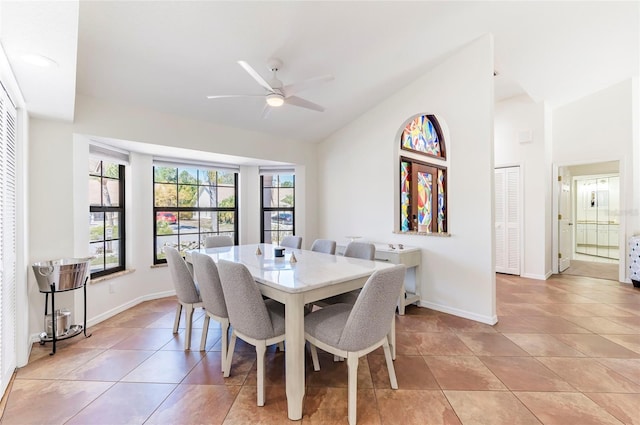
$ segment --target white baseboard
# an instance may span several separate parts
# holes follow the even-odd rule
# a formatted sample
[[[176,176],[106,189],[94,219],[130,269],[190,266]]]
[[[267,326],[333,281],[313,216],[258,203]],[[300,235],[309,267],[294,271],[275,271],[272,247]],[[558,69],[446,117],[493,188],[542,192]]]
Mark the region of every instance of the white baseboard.
[[[87,320],[87,329],[122,312],[143,302],[167,297],[175,295],[175,290],[166,291],[145,295],[129,301],[121,305],[92,318]],[[40,341],[40,333],[30,335],[30,343],[32,344]]]
[[[520,277],[538,280],[547,280],[552,274],[552,272],[548,271],[545,275],[533,274],[524,273],[520,275]]]
[[[458,309],[433,303],[427,301],[421,300],[419,304],[423,307],[430,308],[430,309],[450,314],[460,317],[472,320],[490,325],[495,325],[498,321],[497,315],[489,316],[481,315],[463,310]]]

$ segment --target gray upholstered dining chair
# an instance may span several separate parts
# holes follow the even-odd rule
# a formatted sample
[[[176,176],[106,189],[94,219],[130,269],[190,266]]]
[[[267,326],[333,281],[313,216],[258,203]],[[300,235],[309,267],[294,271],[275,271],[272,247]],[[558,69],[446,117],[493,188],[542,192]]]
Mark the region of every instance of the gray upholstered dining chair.
[[[234,245],[233,239],[228,235],[215,235],[211,236],[206,236],[204,246],[206,248],[212,248],[230,246]]]
[[[344,257],[359,258],[369,260],[374,260],[375,256],[375,245],[371,243],[361,242],[350,242],[345,249],[344,253]],[[359,294],[360,290],[359,289],[331,297],[314,302],[314,304],[323,307],[331,304],[340,303],[354,304]]]
[[[357,397],[357,373],[359,358],[382,346],[384,353],[392,389],[398,388],[388,337],[392,324],[395,319],[395,309],[398,295],[404,282],[405,266],[399,265],[391,268],[377,271],[366,282],[354,305],[344,304],[335,304],[308,314],[305,318],[305,338],[310,344],[314,370],[320,370],[316,347],[334,355],[346,358],[348,370],[348,419],[350,425],[356,425]]]
[[[280,246],[285,247],[296,249],[301,249],[302,245],[302,237],[297,236],[293,236],[289,235],[291,236],[285,236],[282,240],[280,244]]]
[[[346,257],[359,258],[361,259],[374,260],[375,256],[375,245],[371,243],[363,242],[356,242],[354,241],[349,243],[345,249],[344,254],[342,254]]]
[[[232,331],[224,373],[225,378],[229,376],[237,336],[246,342],[255,346],[257,358],[257,406],[264,406],[264,370],[266,346],[283,342],[285,338],[285,306],[271,299],[264,300],[257,285],[248,269],[242,264],[219,260],[218,267]]]
[[[200,346],[200,352],[205,350],[210,318],[212,318],[220,324],[221,328],[221,369],[223,372],[226,361],[228,342],[229,319],[223,292],[217,267],[212,258],[204,254],[193,252],[191,256],[195,277],[198,283],[205,313]]]
[[[311,247],[311,251],[319,252],[334,255],[336,250],[336,242],[332,240],[324,239],[315,239]]]
[[[186,323],[185,338],[185,350],[190,350],[192,324],[194,309],[203,306],[198,287],[197,287],[186,263],[177,249],[166,246],[164,250],[178,300],[178,304],[174,323],[173,334],[178,333],[180,319],[183,307],[186,309],[185,314]]]

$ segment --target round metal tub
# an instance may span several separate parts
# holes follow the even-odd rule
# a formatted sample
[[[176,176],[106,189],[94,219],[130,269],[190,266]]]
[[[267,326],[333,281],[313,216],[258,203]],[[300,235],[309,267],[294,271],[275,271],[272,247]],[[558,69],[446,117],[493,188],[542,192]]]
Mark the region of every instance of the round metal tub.
[[[89,265],[92,258],[69,258],[45,261],[36,263],[32,265],[39,288],[40,292],[52,292],[52,287],[56,291],[61,291],[73,289],[80,287],[84,284],[90,269]]]

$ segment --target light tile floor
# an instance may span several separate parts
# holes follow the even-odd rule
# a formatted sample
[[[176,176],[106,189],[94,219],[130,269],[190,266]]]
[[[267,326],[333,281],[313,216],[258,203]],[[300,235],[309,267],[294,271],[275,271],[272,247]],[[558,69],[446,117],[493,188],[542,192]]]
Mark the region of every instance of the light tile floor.
[[[640,290],[617,282],[573,276],[555,276],[545,282],[504,275],[497,275],[498,324],[491,326],[412,306],[404,317],[397,316],[397,358],[395,366],[400,389],[391,390],[381,349],[361,361],[358,373],[358,424],[476,424],[499,425],[535,424],[562,425],[640,424]],[[220,330],[212,320],[205,352],[198,352],[203,315],[198,313],[192,338],[193,351],[183,352],[184,327],[177,336],[172,334],[175,300],[170,298],[142,303],[90,329],[93,335],[86,339],[81,336],[61,342],[56,356],[49,356],[50,346],[34,345],[29,365],[19,370],[7,398],[2,424],[288,424],[284,380],[284,354],[271,349],[267,354],[266,406],[257,408],[255,358],[253,347],[238,342],[230,378],[223,378],[220,369]],[[321,353],[321,372],[313,372],[308,366],[306,396],[301,424],[347,424],[347,365]]]

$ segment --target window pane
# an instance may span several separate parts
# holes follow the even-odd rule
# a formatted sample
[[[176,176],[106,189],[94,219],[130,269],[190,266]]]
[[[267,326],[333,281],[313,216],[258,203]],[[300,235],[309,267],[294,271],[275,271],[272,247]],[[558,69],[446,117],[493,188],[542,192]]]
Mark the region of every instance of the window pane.
[[[177,183],[177,169],[172,167],[154,167],[154,182],[159,183]]]
[[[120,248],[120,241],[116,240],[110,241],[105,242],[105,246],[106,260],[105,268],[113,268],[119,266]]]
[[[282,174],[280,175],[279,176],[279,186],[282,187],[287,187],[291,188],[294,187],[294,175],[288,175]]]
[[[91,261],[90,265],[91,273],[92,273],[104,270],[104,248],[103,243],[92,243],[89,247],[89,255],[95,257]]]
[[[235,212],[220,212],[218,214],[219,232],[233,232],[235,229]]]
[[[98,160],[89,159],[89,174],[92,175],[99,176],[101,175],[102,167],[102,161]]]
[[[159,184],[155,183],[154,187],[155,207],[177,207],[177,186],[174,184]]]
[[[411,230],[410,218],[411,208],[410,200],[411,196],[411,187],[410,183],[411,177],[411,167],[410,163],[403,161],[401,164],[401,231],[406,232]]]
[[[120,239],[119,226],[119,213],[115,212],[108,212],[104,214],[106,215],[105,225],[105,234],[104,236],[106,240],[111,239]]]
[[[213,223],[217,223],[217,215],[215,212],[207,211],[201,211],[200,214],[200,232],[212,232],[218,230],[213,228]],[[216,220],[211,220],[213,216]]]
[[[219,171],[217,173],[217,184],[221,186],[234,186],[235,184],[235,172]]]
[[[111,178],[119,179],[119,164],[112,163],[106,162],[103,161],[102,167],[103,169],[103,176]]]
[[[182,234],[191,233],[198,233],[199,227],[198,212],[187,211],[185,212],[179,212],[179,222],[178,233]]]
[[[100,241],[104,240],[104,213],[100,212],[90,213],[90,242]]]
[[[445,207],[445,174],[443,170],[438,169],[437,175],[438,177],[438,211],[437,218],[438,232],[446,232]]]
[[[277,237],[275,233],[276,232],[266,231],[264,233],[264,243],[269,244],[277,244],[277,242],[272,242],[275,240],[277,240]]]
[[[223,207],[228,208],[235,207],[235,189],[232,187],[218,187],[218,207]]]
[[[292,188],[281,188],[278,195],[279,199],[279,207],[294,207],[294,189]]]
[[[197,204],[198,208],[209,208],[217,206],[217,190],[218,190],[216,186],[198,186]]]
[[[418,198],[418,232],[431,232],[432,212],[432,203],[433,177],[431,173],[418,172],[417,174],[418,182],[417,180]]]
[[[101,177],[91,176],[89,178],[89,204],[92,206],[102,206],[102,194]]]
[[[192,185],[178,185],[178,206],[186,208],[192,208],[197,206],[198,196],[198,186]]]
[[[178,246],[178,236],[158,236],[156,239],[156,258],[161,259],[166,259],[166,255],[164,251],[164,247],[167,246],[177,248]]]
[[[268,188],[273,187],[277,187],[278,185],[278,175],[276,174],[266,174],[264,175],[263,176],[263,187]]]
[[[106,184],[106,189],[103,193],[103,206],[119,206],[120,204],[119,194],[120,188],[120,184],[119,180],[103,179],[103,184]]]
[[[178,171],[178,184],[197,184],[197,169],[193,168],[179,168]]]
[[[180,239],[180,248],[179,250],[183,256],[185,251],[199,248],[199,233],[194,233],[196,234],[191,234],[181,235],[179,241]]]
[[[172,212],[156,212],[156,235],[169,235],[174,234],[174,228],[177,224],[177,216]]]
[[[278,191],[278,189],[274,188],[268,188],[264,187],[262,193],[263,191],[263,207],[266,208],[270,208],[277,207]]]
[[[209,186],[214,185],[215,185],[216,181],[216,173],[215,171],[207,170],[199,170],[198,175],[199,179],[197,184]]]

